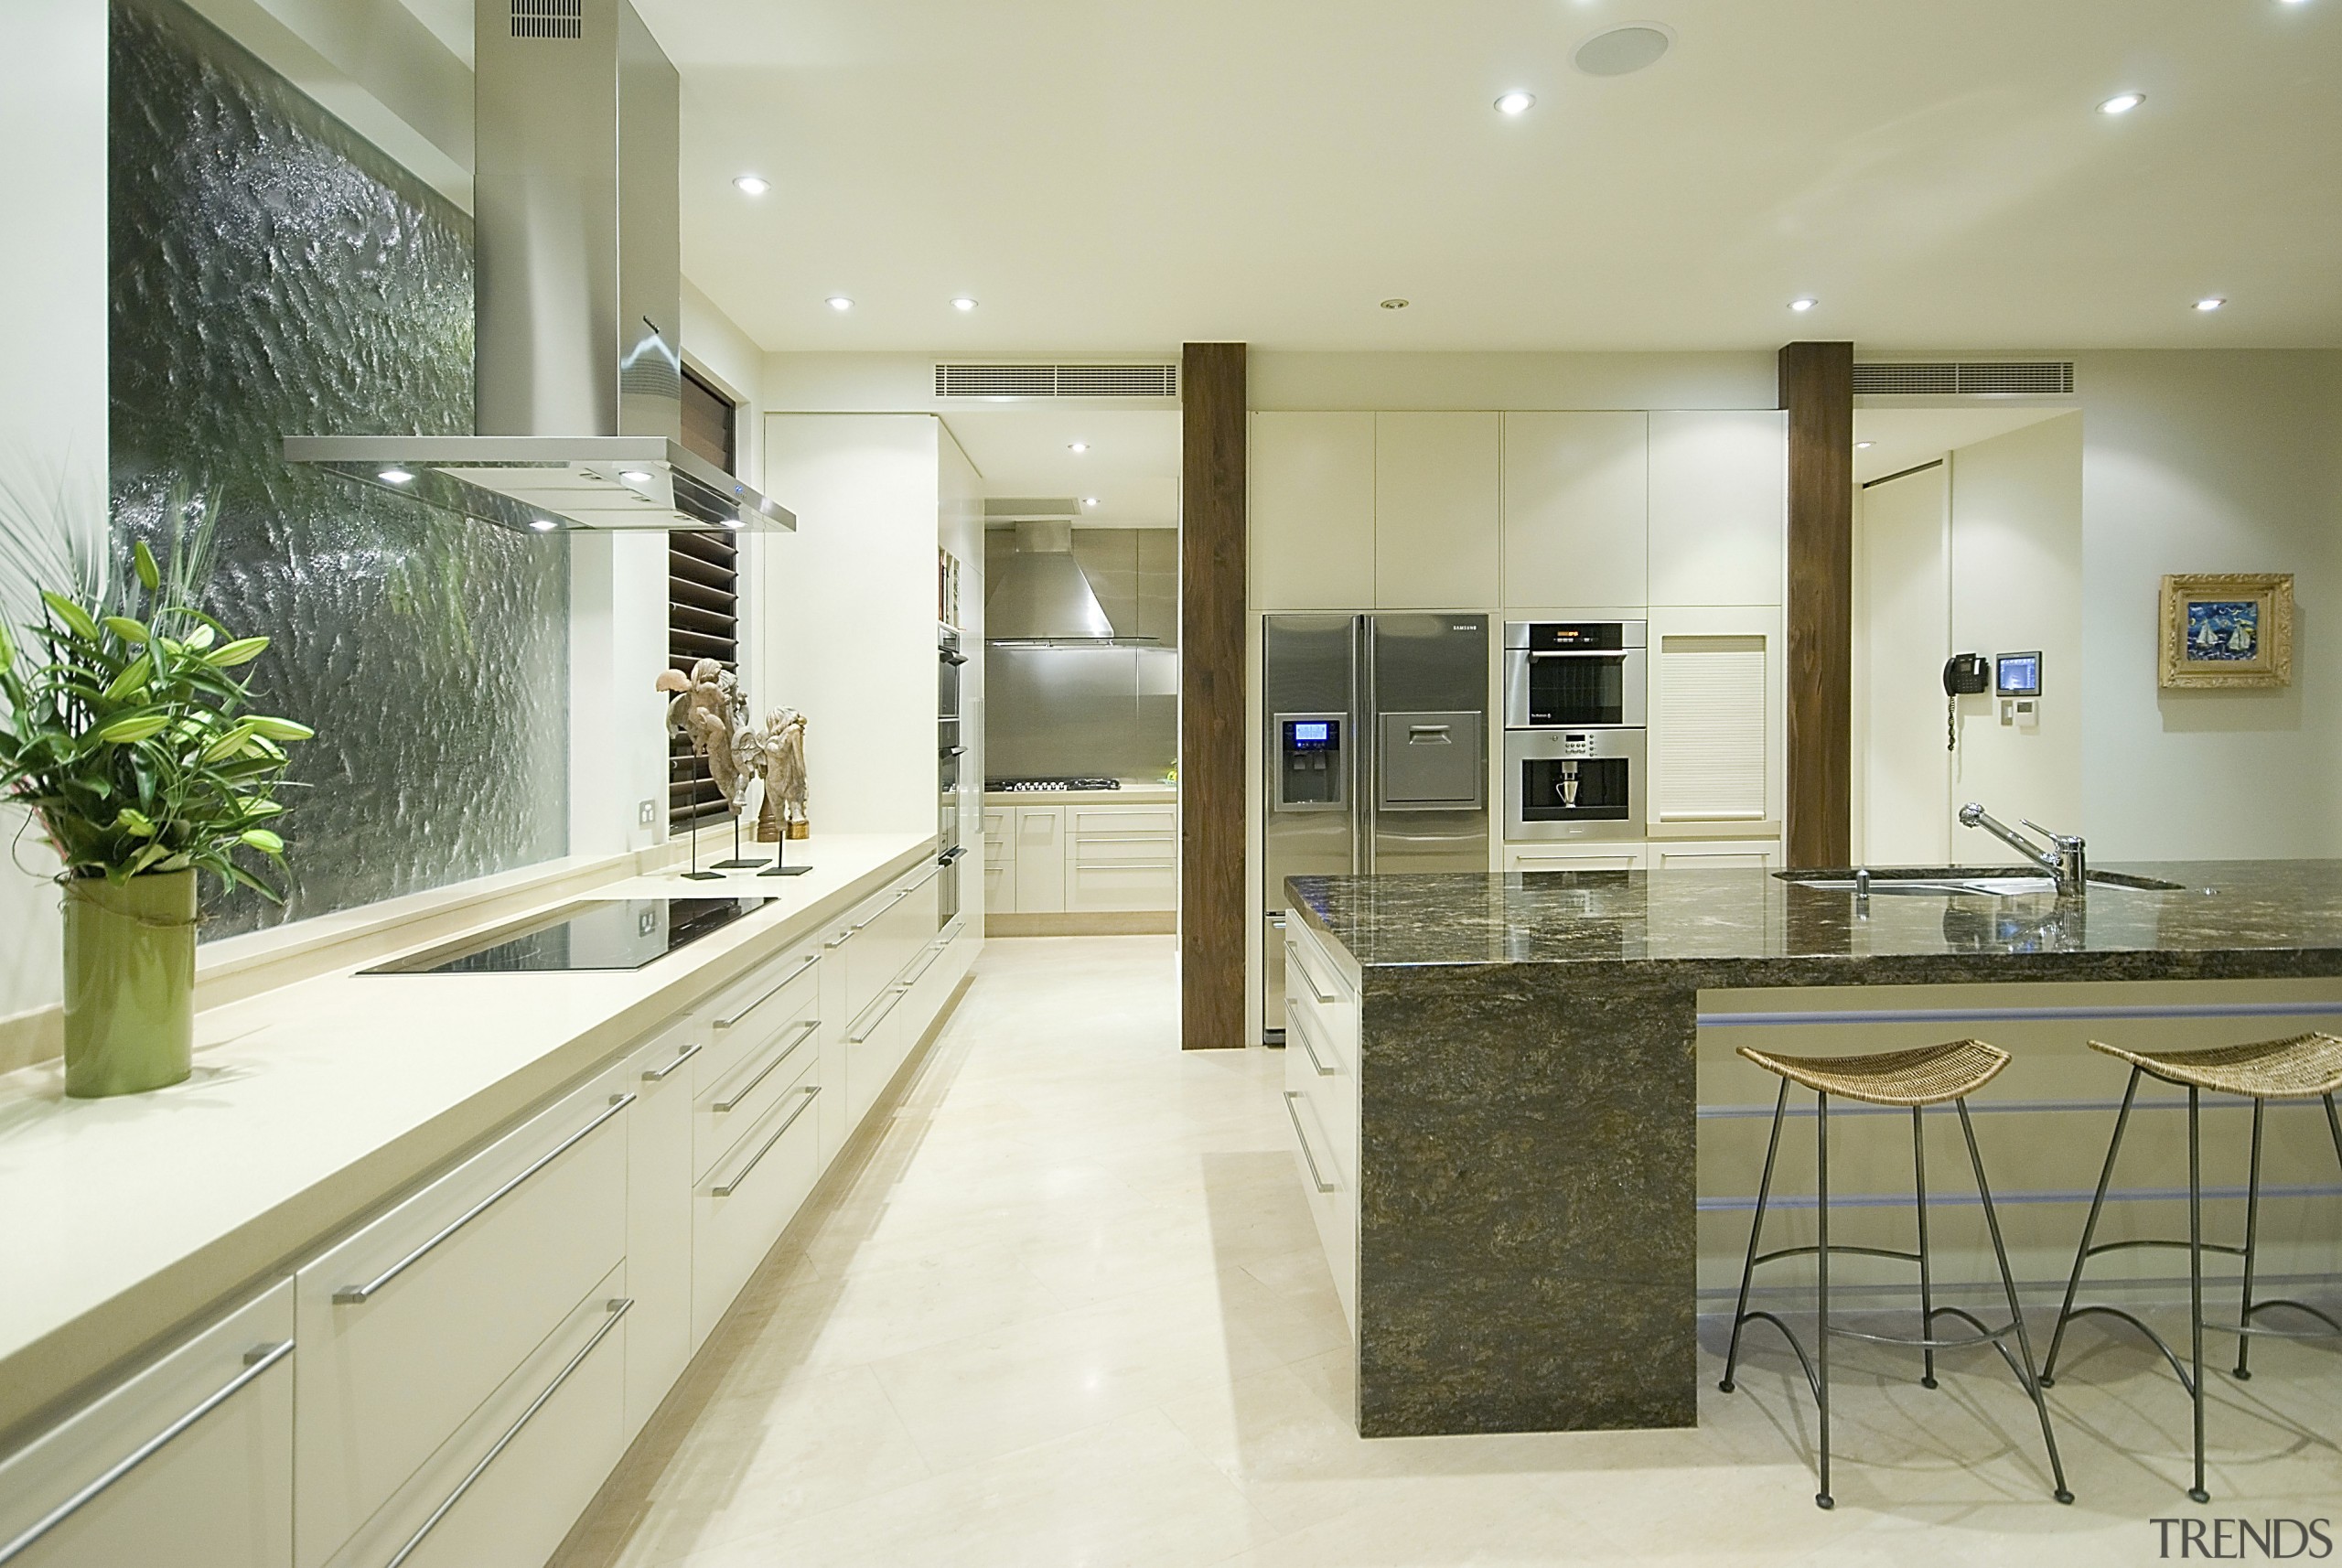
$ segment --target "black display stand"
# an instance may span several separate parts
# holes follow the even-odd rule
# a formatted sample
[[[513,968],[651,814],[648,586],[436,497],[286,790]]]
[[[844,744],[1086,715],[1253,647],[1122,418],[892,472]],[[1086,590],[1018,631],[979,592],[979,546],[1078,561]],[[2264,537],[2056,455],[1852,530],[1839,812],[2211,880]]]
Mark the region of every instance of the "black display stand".
[[[766,866],[768,863],[764,858],[743,856],[740,837],[740,814],[736,808],[731,816],[734,842],[733,858],[714,863],[717,871],[746,869]]]
[[[759,876],[789,876],[805,874],[813,868],[807,865],[789,865],[786,862],[786,843],[788,840],[788,824],[785,818],[781,823],[781,837],[776,843],[776,860],[770,867],[758,873]]]
[[[693,811],[690,831],[691,867],[683,875],[686,880],[722,880],[721,874],[714,870],[701,870],[697,861],[697,836],[699,819],[696,811],[695,789],[693,802]],[[682,759],[688,767],[693,759],[688,757]],[[674,769],[671,763],[671,777]]]

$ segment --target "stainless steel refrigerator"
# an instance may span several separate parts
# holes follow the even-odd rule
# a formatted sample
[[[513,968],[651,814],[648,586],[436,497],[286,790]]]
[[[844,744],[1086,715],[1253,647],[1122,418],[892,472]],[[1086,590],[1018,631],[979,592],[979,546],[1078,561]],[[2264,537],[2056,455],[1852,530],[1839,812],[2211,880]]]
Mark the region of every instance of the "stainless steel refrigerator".
[[[1262,870],[1267,926],[1262,940],[1262,1027],[1267,1040],[1282,1040],[1284,1019],[1284,882],[1291,875],[1488,870],[1490,821],[1487,791],[1491,671],[1486,615],[1411,612],[1370,614],[1282,614],[1264,617],[1262,668],[1264,763]]]

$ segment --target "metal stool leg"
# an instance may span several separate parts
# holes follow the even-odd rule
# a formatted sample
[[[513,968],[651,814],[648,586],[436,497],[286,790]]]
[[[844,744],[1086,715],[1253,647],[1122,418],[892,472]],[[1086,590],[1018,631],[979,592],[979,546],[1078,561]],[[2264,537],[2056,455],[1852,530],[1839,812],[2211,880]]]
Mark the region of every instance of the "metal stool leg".
[[[1817,1093],[1818,1300],[1817,1328],[1820,1489],[1816,1496],[1817,1506],[1827,1510],[1835,1505],[1830,1490],[1830,1329],[1829,1299],[1830,1262],[1827,1095]]]
[[[1784,1118],[1789,1082],[1782,1079],[1761,1177],[1746,1262],[1731,1332],[1725,1370],[1718,1388],[1727,1394],[1734,1391],[1737,1351],[1746,1316],[1753,1277]]]
[[[2342,1161],[2342,1118],[2338,1118],[2335,1098],[2330,1092],[2323,1098],[2331,1133],[2338,1161]]]
[[[1916,1105],[1911,1110],[1913,1133],[1918,1248],[1922,1308],[1921,1338],[1932,1337],[1933,1307],[1928,1214],[1928,1194],[1925,1172],[1922,1109]],[[1931,1346],[1924,1348],[1922,1386],[1932,1391],[1939,1386],[1935,1374],[1935,1352]]]
[[[2013,1274],[1966,1102],[1964,1098],[1955,1101],[2012,1319],[2022,1361],[2026,1391],[2035,1404],[2053,1475],[2053,1498],[2061,1504],[2071,1504],[2074,1496],[2067,1486],[2037,1368],[2034,1359]]]
[[[2257,1211],[2261,1165],[2264,1101],[2256,1096],[2253,1106],[2240,1316],[2240,1329],[2251,1327],[2257,1240]],[[2240,1331],[2238,1336],[2238,1359],[2232,1374],[2239,1380],[2250,1380],[2249,1351],[2252,1335]]]
[[[2187,1119],[2189,1181],[2189,1240],[2194,1447],[2194,1483],[2187,1495],[2198,1504],[2209,1501],[2205,1484],[2205,1417],[2203,1284],[2199,1112],[2199,1090],[2191,1084],[2187,1090]]]
[[[2072,1316],[2080,1281],[2101,1213],[2143,1069],[2134,1067],[2128,1081],[2080,1241],[2069,1280],[2039,1380],[2044,1388],[2054,1386],[2054,1371],[2068,1325]]]

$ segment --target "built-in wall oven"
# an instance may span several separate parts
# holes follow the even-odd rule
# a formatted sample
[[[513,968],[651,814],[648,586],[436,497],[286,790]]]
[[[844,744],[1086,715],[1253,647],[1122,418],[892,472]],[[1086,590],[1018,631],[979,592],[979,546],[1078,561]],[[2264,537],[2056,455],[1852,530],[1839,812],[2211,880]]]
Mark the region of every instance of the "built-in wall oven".
[[[1640,621],[1507,622],[1504,628],[1504,784],[1507,840],[1634,839],[1644,837],[1646,812],[1647,623]]]
[[[962,736],[961,672],[968,659],[961,649],[958,630],[939,623],[939,862],[945,870],[937,878],[939,889],[939,929],[947,929],[959,915],[961,875],[953,869],[964,854],[962,831],[962,761],[964,752]]]
[[[1642,728],[1646,724],[1646,623],[1641,621],[1506,623],[1503,628],[1507,729]]]

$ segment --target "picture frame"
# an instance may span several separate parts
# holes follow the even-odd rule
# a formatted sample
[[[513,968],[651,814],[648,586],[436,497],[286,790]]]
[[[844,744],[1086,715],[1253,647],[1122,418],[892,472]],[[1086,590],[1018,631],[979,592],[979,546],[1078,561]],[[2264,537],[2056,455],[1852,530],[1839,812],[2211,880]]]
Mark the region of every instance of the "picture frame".
[[[2282,687],[2291,683],[2293,656],[2293,575],[2289,574],[2200,574],[2164,575],[2161,591],[2160,686],[2165,689],[2240,689]]]

